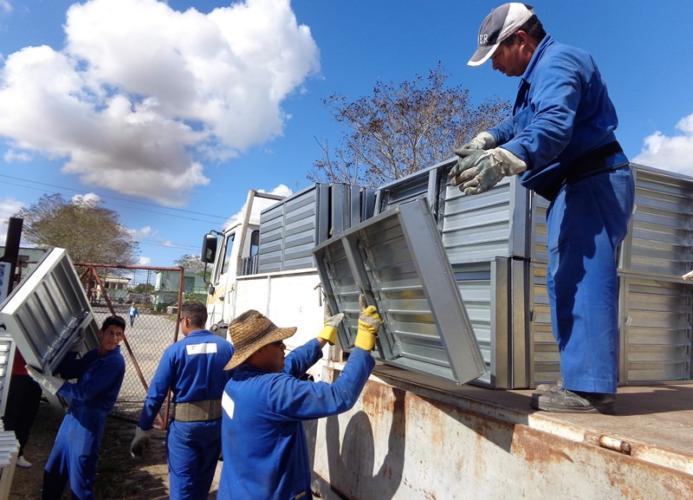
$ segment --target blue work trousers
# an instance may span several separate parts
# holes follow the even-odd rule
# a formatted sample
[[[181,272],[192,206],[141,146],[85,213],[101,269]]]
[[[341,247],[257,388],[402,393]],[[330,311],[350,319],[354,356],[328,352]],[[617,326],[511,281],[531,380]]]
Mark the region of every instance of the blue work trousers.
[[[221,450],[221,418],[213,421],[203,422],[180,422],[175,420],[171,423],[167,436],[168,461],[170,496],[171,500],[190,500],[207,499]]]
[[[43,488],[42,495],[43,500],[59,500],[68,481],[73,498],[82,500],[94,498],[93,488],[99,449],[105,424],[106,413],[81,409],[76,417],[71,413],[66,414],[60,427],[44,470]]]
[[[570,390],[599,393],[615,393],[618,381],[619,335],[618,324],[618,305],[619,285],[617,273],[617,251],[626,234],[634,200],[634,181],[629,167],[623,167],[564,184],[549,208],[547,219],[549,262],[547,273],[547,283],[551,311],[552,329],[560,350],[560,364],[564,387]]]

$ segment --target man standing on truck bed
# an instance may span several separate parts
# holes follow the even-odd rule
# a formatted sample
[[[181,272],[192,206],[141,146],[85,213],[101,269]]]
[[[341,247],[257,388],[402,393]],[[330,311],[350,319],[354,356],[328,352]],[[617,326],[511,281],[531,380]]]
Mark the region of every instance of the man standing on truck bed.
[[[259,312],[252,310],[245,312],[230,324],[229,329],[236,352],[226,369],[232,369],[222,400],[223,411],[222,438],[224,462],[218,494],[220,500],[236,498],[251,499],[312,499],[310,484],[311,476],[307,447],[303,431],[303,421],[337,414],[346,411],[354,405],[374,366],[374,361],[370,354],[375,345],[377,331],[382,321],[375,307],[369,306],[361,311],[353,350],[339,378],[332,383],[306,381],[299,378],[322,357],[322,348],[326,342],[334,344],[336,340],[336,329],[344,314],[328,319],[318,337],[297,348],[285,360],[283,340],[294,334],[297,328],[279,328]]]
[[[132,456],[141,455],[148,441],[155,418],[169,390],[173,392],[174,418],[168,427],[167,448],[170,498],[175,499],[196,499],[207,498],[220,452],[221,396],[229,375],[223,370],[235,351],[230,343],[204,328],[207,318],[206,306],[198,303],[186,302],[181,306],[180,325],[185,338],[166,348],[150,386],[131,447]]]
[[[553,331],[558,343],[562,378],[558,383],[539,387],[532,399],[533,407],[549,411],[613,411],[618,379],[618,279],[616,269],[616,250],[625,236],[633,206],[634,184],[628,161],[614,135],[617,124],[617,116],[603,80],[591,56],[582,50],[559,43],[547,34],[530,6],[512,2],[494,8],[481,24],[477,49],[468,62],[469,66],[479,66],[490,58],[495,69],[507,75],[520,77],[519,88],[511,116],[490,130],[482,132],[455,152],[461,157],[450,173],[451,182],[468,195],[488,190],[506,176],[519,175],[523,185],[550,201],[547,217],[549,263],[547,277]]]

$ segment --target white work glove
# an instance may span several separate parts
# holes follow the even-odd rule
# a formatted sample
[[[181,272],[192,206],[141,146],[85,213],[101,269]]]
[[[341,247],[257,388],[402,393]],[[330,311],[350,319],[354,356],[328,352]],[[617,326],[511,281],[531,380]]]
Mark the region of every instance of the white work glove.
[[[55,395],[66,381],[61,378],[45,374],[26,364],[26,369],[31,378],[35,381],[48,393]]]
[[[133,458],[142,457],[144,450],[148,447],[151,433],[152,433],[152,429],[144,431],[138,425],[135,431],[135,435],[131,443],[130,448],[130,453]]]
[[[337,337],[337,328],[342,321],[344,317],[344,313],[339,313],[339,314],[331,316],[325,320],[324,327],[318,335],[318,339],[322,339],[326,341],[331,345],[335,344]]]
[[[689,281],[689,280],[693,281],[693,270],[689,272],[683,275],[682,274],[682,279],[685,280]]]
[[[490,149],[496,146],[496,141],[493,135],[486,131],[483,131],[475,136],[471,141],[454,150],[455,154],[461,157],[465,157],[472,153],[473,151]]]
[[[455,167],[450,171],[449,176],[452,184],[456,186],[467,195],[480,193],[489,190],[499,182],[503,177],[523,173],[527,168],[526,163],[510,152],[500,147],[485,151],[477,150],[471,152],[468,156],[459,159]]]

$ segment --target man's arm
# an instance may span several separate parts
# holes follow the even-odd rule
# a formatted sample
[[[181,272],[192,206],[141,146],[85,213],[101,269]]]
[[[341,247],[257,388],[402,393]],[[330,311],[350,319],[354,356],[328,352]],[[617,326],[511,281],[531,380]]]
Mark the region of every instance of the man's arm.
[[[138,427],[143,430],[148,430],[152,428],[154,420],[160,409],[167,394],[173,383],[173,375],[174,373],[172,359],[172,351],[167,349],[164,353],[149,387],[140,417]]]
[[[313,339],[291,352],[285,359],[283,372],[298,378],[302,375],[322,357],[322,351],[319,339]]]
[[[541,169],[552,163],[564,150],[572,138],[576,115],[581,100],[584,83],[582,74],[586,71],[593,71],[593,68],[584,68],[584,63],[571,54],[563,53],[556,55],[541,68],[541,73],[533,83],[532,96],[532,106],[536,113],[531,122],[517,135],[501,146],[526,163],[529,169]]]
[[[269,407],[275,413],[291,420],[301,420],[319,418],[344,412],[353,406],[358,398],[375,364],[370,352],[356,347],[351,353],[344,369],[338,379],[333,383],[301,381],[291,376],[285,375],[277,376],[272,383],[269,393]]]
[[[58,390],[57,394],[70,401],[77,400],[86,400],[92,398],[109,387],[117,380],[122,381],[125,371],[125,367],[124,362],[115,363],[123,359],[119,357],[113,357],[114,362],[99,363],[95,365],[91,365],[83,374],[77,383],[71,383],[67,382]]]
[[[495,146],[499,146],[509,141],[513,138],[513,120],[511,116],[507,116],[504,120],[494,127],[491,128],[487,131],[491,134],[495,140]]]

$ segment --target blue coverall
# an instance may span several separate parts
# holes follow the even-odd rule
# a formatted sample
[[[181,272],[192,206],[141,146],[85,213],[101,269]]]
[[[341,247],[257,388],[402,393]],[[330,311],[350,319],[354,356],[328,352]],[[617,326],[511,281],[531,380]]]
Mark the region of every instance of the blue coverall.
[[[93,488],[99,449],[107,415],[114,405],[122,383],[125,371],[125,362],[118,346],[101,357],[98,356],[98,349],[91,350],[80,359],[76,359],[76,353],[70,353],[61,364],[58,371],[63,378],[69,379],[78,378],[77,383],[65,382],[57,394],[69,402],[69,407],[60,427],[44,470],[43,490],[42,499],[60,499],[68,479],[73,498],[82,499],[94,499]]]
[[[224,368],[233,355],[233,347],[229,342],[206,330],[196,330],[167,348],[163,355],[149,388],[138,426],[145,431],[151,429],[155,418],[169,390],[173,392],[173,402],[177,404],[188,402],[220,399],[229,375]],[[168,427],[167,441],[170,499],[207,499],[220,451],[220,419],[194,422],[181,422],[174,419]]]
[[[563,384],[568,390],[601,393],[615,393],[618,379],[618,279],[616,269],[616,251],[626,234],[633,207],[634,184],[627,158],[617,145],[614,133],[618,120],[604,82],[591,56],[582,50],[558,43],[548,34],[537,47],[521,79],[512,115],[496,127],[489,130],[498,144],[526,162],[528,169],[520,178],[523,185],[551,201],[547,217],[549,259],[547,281],[552,317],[552,328],[558,343]]]
[[[303,381],[297,378],[321,358],[322,352],[318,340],[311,340],[287,356],[283,372],[271,373],[243,364],[233,370],[222,399],[222,441],[224,461],[217,499],[312,499],[310,486],[311,474],[302,421],[333,415],[346,411],[354,405],[374,366],[374,362],[369,352],[355,347],[339,378],[333,383]]]

